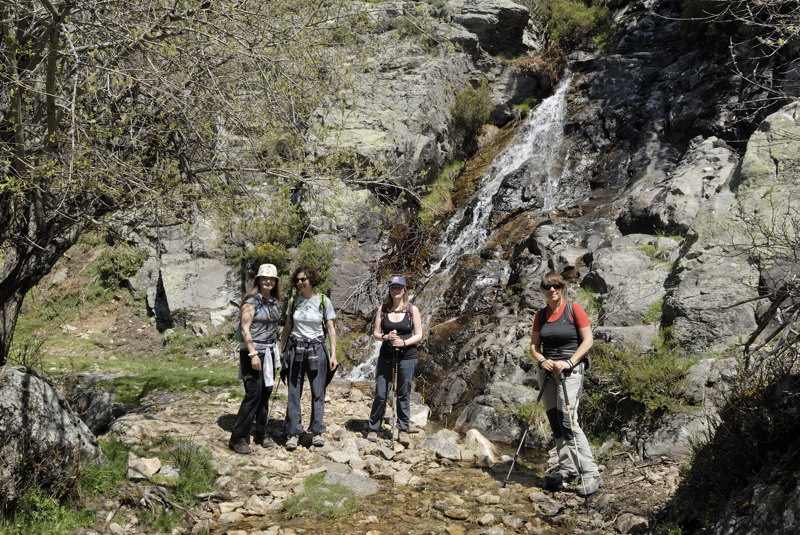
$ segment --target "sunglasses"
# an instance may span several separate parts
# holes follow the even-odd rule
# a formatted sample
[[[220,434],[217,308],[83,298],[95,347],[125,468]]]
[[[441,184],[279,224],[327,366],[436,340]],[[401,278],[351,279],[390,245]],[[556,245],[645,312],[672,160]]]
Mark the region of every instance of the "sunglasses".
[[[554,289],[559,290],[563,288],[565,286],[562,284],[549,284],[551,285],[542,284],[541,287],[542,290],[549,290]]]
[[[306,277],[298,277],[297,280],[297,282],[304,282],[308,280],[308,278]]]

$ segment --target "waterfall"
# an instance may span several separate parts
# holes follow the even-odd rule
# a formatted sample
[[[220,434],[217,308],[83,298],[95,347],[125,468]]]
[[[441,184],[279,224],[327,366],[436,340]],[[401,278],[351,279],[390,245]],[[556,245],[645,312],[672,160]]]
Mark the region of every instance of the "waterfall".
[[[367,360],[354,367],[347,376],[347,379],[353,382],[370,382],[375,381],[375,371],[382,341],[375,341],[371,355]]]
[[[569,73],[559,84],[554,94],[546,99],[533,111],[508,145],[494,160],[481,185],[471,201],[457,211],[444,233],[441,243],[446,246],[446,252],[438,262],[432,266],[430,273],[435,273],[444,265],[451,266],[454,260],[466,253],[474,251],[484,244],[490,233],[489,222],[493,209],[494,198],[505,177],[518,170],[528,162],[532,160],[538,163],[545,175],[544,183],[540,185],[544,198],[544,210],[556,208],[558,187],[564,170],[564,159],[556,153],[562,141],[567,107],[566,96],[572,77]]]

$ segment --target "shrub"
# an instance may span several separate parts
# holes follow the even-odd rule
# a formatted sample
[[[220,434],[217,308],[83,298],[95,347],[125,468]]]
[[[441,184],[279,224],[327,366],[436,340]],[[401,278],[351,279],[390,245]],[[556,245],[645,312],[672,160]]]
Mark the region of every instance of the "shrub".
[[[685,386],[685,372],[697,359],[684,357],[677,349],[659,340],[651,350],[642,351],[632,348],[618,349],[609,344],[596,343],[591,352],[591,371],[587,377],[588,388],[583,401],[583,418],[586,425],[594,431],[618,430],[624,425],[631,423],[644,429],[651,429],[663,414],[676,410],[686,404],[682,397]]]
[[[468,87],[459,92],[456,96],[455,103],[451,106],[450,111],[455,127],[466,136],[472,135],[484,124],[488,122],[493,108],[491,101],[491,91],[488,82],[485,78],[481,78],[478,85],[478,88]]]
[[[334,257],[333,243],[328,241],[324,241],[314,238],[306,238],[300,243],[295,254],[294,265],[307,265],[316,268],[322,280],[321,284],[317,287],[317,291],[324,293],[332,287],[332,282],[329,277],[329,270]]]
[[[107,286],[114,287],[118,286],[127,279],[134,276],[139,270],[147,258],[148,254],[146,250],[123,242],[121,242],[103,250],[100,255],[97,262],[96,267],[101,278],[105,282]]]
[[[35,488],[27,491],[21,498],[14,512],[7,517],[0,517],[0,535],[60,535],[73,532],[78,528],[86,528],[91,527],[94,521],[92,512],[88,510],[77,510],[71,507],[69,502],[63,502],[53,497],[49,491],[41,488]]]
[[[567,50],[578,48],[592,42],[599,47],[605,46],[610,39],[612,24],[610,9],[603,5],[588,6],[579,0],[549,0],[541,3],[539,7],[546,22],[546,30],[549,38],[560,48]]]

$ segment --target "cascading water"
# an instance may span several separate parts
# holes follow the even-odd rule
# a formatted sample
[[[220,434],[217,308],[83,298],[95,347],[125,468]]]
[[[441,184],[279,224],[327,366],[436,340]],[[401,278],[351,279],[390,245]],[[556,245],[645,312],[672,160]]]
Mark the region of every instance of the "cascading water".
[[[379,356],[380,349],[382,342],[376,341],[373,345],[373,350],[369,358],[365,361],[354,367],[347,376],[347,379],[355,383],[375,381],[375,376],[377,360]]]
[[[457,211],[446,229],[441,243],[445,245],[446,252],[437,263],[432,266],[430,273],[436,273],[443,266],[449,267],[463,254],[474,251],[485,243],[490,233],[490,218],[493,210],[494,198],[504,179],[530,161],[537,161],[537,170],[544,173],[544,181],[539,186],[543,193],[543,209],[548,210],[556,207],[558,187],[565,169],[564,160],[557,152],[562,142],[567,109],[566,96],[572,77],[569,73],[559,84],[554,94],[546,99],[530,114],[525,123],[506,148],[497,156],[472,201]]]

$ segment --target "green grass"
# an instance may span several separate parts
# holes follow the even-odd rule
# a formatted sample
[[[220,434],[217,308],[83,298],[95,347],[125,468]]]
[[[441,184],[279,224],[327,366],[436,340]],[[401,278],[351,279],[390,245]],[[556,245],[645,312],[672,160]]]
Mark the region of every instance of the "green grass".
[[[305,481],[303,491],[296,495],[287,499],[283,507],[284,514],[289,518],[300,516],[323,516],[333,518],[345,516],[359,509],[360,505],[353,491],[343,485],[324,482],[325,472],[321,472],[310,476]]]
[[[118,402],[128,405],[136,405],[149,394],[158,391],[170,391],[193,392],[207,387],[239,385],[236,373],[236,366],[230,363],[209,363],[203,364],[190,357],[180,356],[168,360],[160,358],[137,359],[131,362],[116,361],[106,369],[115,370],[130,374],[98,383],[98,387],[118,393]]]
[[[664,301],[664,297],[662,296],[648,306],[648,309],[643,319],[643,323],[647,324],[651,324],[660,322],[663,312]]]
[[[8,517],[0,516],[0,535],[62,535],[66,533],[71,533],[78,528],[90,528],[94,523],[94,515],[90,510],[76,508],[67,500],[59,500],[54,498],[44,489],[30,489],[21,498],[15,511]]]
[[[81,484],[81,490],[84,495],[94,496],[111,491],[118,484],[126,480],[127,461],[129,448],[118,440],[100,440],[99,444],[108,461],[104,464],[96,463],[89,464],[82,467],[80,480]]]

